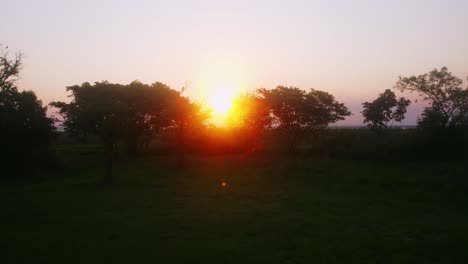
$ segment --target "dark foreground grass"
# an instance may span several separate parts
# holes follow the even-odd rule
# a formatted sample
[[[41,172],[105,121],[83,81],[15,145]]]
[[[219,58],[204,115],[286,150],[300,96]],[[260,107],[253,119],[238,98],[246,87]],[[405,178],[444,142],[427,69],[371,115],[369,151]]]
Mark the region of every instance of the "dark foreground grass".
[[[55,173],[22,180],[3,183],[0,190],[1,218],[0,263],[466,263],[468,258],[468,167],[462,161],[444,162],[371,162],[302,158],[217,156],[192,157],[185,168],[180,168],[175,160],[169,157],[150,157],[129,161],[121,161],[117,164],[115,185],[111,188],[102,188],[97,184],[102,173],[99,154],[65,147],[57,152],[62,158],[62,165]]]

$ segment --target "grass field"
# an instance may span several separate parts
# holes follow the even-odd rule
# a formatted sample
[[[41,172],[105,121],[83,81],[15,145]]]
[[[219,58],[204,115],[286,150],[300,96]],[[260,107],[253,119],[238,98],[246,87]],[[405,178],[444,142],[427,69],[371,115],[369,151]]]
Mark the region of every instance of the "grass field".
[[[308,157],[243,157],[235,155],[191,157],[187,166],[182,169],[173,158],[158,156],[118,161],[114,185],[110,188],[99,187],[98,182],[103,173],[100,155],[83,147],[75,148],[69,146],[56,148],[61,164],[53,173],[2,183],[0,190],[1,218],[0,263],[466,263],[468,259],[468,167],[463,161],[425,162],[404,161],[370,162],[343,160],[331,160]]]

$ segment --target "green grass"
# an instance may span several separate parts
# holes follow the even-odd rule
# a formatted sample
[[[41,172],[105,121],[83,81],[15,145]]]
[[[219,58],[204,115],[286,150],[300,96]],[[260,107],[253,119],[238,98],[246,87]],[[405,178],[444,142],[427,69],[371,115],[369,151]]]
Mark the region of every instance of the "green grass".
[[[115,184],[111,189],[97,186],[102,173],[100,152],[92,147],[66,147],[56,148],[62,164],[54,173],[27,179],[2,183],[0,190],[1,218],[0,263],[264,263],[465,263],[468,258],[468,168],[462,161],[444,162],[370,162],[305,158],[217,156],[192,157],[186,168],[180,168],[171,157],[155,156],[117,162]],[[228,185],[224,188],[220,185],[224,180]]]

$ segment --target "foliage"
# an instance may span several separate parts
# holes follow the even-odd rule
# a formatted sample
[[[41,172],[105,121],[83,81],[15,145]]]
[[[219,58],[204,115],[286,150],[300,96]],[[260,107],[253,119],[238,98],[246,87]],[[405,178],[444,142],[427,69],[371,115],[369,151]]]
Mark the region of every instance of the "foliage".
[[[22,159],[26,162],[25,157],[32,152],[35,148],[47,146],[53,135],[54,128],[52,119],[47,117],[46,112],[47,108],[42,106],[42,103],[32,91],[19,91],[15,84],[17,78],[21,69],[21,62],[22,56],[18,53],[12,60],[5,48],[0,57],[0,140],[1,150],[8,160],[13,160]]]
[[[273,124],[277,127],[292,150],[297,144],[303,136],[324,128],[331,124],[343,119],[351,114],[348,110],[345,105],[335,100],[333,96],[327,92],[311,89],[308,93],[296,87],[291,87],[279,86],[272,90],[260,89],[257,92],[262,95],[270,108],[273,116]]]
[[[0,43],[1,54],[0,55],[0,85],[2,92],[12,89],[21,69],[22,61],[22,53],[17,53],[13,59],[10,58],[8,50],[8,46],[4,48]]]
[[[371,102],[365,102],[362,104],[364,109],[362,113],[364,117],[364,123],[368,123],[368,127],[374,130],[380,130],[378,129],[388,128],[388,124],[390,121],[397,122],[401,122],[405,118],[406,108],[410,105],[411,101],[402,97],[397,100],[395,93],[388,89],[381,93],[378,98]]]
[[[174,96],[178,95],[178,93],[165,84],[159,82],[149,85],[145,84],[135,81],[122,87],[121,91],[123,95],[122,101],[125,113],[124,120],[125,127],[121,128],[124,135],[123,142],[128,153],[134,154],[138,153],[146,147],[151,139],[160,132],[161,129],[170,125],[172,116],[168,107],[172,102]]]
[[[234,100],[233,105],[233,115],[230,121],[230,126],[235,127],[241,127],[257,131],[265,129],[270,127],[272,122],[272,118],[270,114],[270,110],[266,100],[258,93],[248,93],[242,94]]]
[[[439,128],[465,126],[468,126],[468,90],[461,87],[462,83],[461,79],[455,76],[444,67],[440,70],[436,69],[428,73],[417,76],[405,77],[400,77],[395,88],[401,91],[417,92],[431,105],[424,110],[422,115],[419,119],[418,125],[421,127]]]
[[[303,111],[303,120],[306,129],[313,130],[326,128],[329,125],[345,119],[345,117],[351,115],[351,113],[344,104],[339,102],[335,100],[334,96],[326,92],[317,90],[311,89],[305,96]]]
[[[238,138],[239,143],[246,152],[251,153],[255,152],[262,148],[262,143],[265,130],[270,128],[272,123],[272,117],[270,114],[270,109],[264,97],[263,97],[258,93],[245,93],[236,98],[233,103],[232,114],[229,121],[229,125],[235,132]]]
[[[181,166],[185,165],[185,161],[188,148],[191,143],[189,139],[194,135],[200,136],[202,130],[208,125],[208,121],[211,116],[211,112],[202,105],[198,103],[192,102],[186,97],[181,96],[181,93],[174,91],[168,101],[168,112],[170,113],[171,127],[175,133],[175,136],[177,151],[179,155],[179,162]]]
[[[139,146],[140,142],[155,135],[161,128],[169,126],[171,122],[167,107],[169,103],[169,95],[173,92],[169,87],[161,83],[155,83],[151,85],[146,85],[139,82],[133,82],[127,85],[113,84],[106,81],[102,82],[97,82],[92,85],[88,83],[67,87],[67,91],[71,92],[72,101],[70,103],[58,102],[51,103],[52,106],[59,108],[59,112],[64,118],[64,126],[67,132],[73,136],[85,136],[89,134],[96,134],[106,143],[111,144],[115,144],[120,141],[124,142],[128,149]]]
[[[172,94],[173,97],[168,101],[169,105],[168,110],[170,114],[171,120],[171,126],[180,131],[179,133],[183,133],[188,130],[199,130],[204,128],[208,125],[208,121],[211,116],[211,111],[207,109],[204,105],[195,102],[191,102],[188,97],[181,96],[180,92],[176,92]]]
[[[68,133],[73,136],[86,136],[90,134],[98,135],[108,154],[108,174],[110,179],[112,170],[112,161],[119,144],[122,144],[129,154],[134,154],[148,146],[150,140],[164,128],[174,127],[180,136],[185,135],[185,131],[194,128],[198,125],[202,126],[209,116],[196,104],[192,103],[178,92],[159,82],[149,85],[135,81],[127,85],[115,84],[104,81],[92,85],[88,83],[67,87],[67,91],[71,91],[72,102],[68,103],[62,102],[54,102],[50,104],[58,109],[64,120],[63,125]]]

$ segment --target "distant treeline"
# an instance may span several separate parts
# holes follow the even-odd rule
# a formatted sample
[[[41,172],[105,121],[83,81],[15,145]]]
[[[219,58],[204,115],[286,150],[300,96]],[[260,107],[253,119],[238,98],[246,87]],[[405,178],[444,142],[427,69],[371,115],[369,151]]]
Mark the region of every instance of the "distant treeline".
[[[405,92],[417,92],[428,105],[419,118],[417,129],[390,129],[394,124],[402,121],[411,102],[404,97],[398,98],[391,89],[384,90],[373,102],[364,102],[362,114],[369,129],[327,129],[329,125],[344,119],[351,114],[345,105],[326,92],[312,89],[307,91],[294,87],[279,86],[273,89],[259,89],[239,96],[234,103],[228,127],[218,129],[210,123],[211,114],[210,110],[184,96],[182,92],[174,90],[162,83],[144,84],[137,81],[125,85],[106,82],[86,83],[67,87],[71,102],[51,102],[51,106],[57,109],[61,118],[54,119],[46,116],[46,109],[32,91],[19,92],[15,82],[21,68],[21,55],[11,56],[4,48],[0,58],[0,128],[3,160],[10,166],[25,168],[24,163],[35,164],[45,158],[46,147],[59,137],[62,142],[65,135],[81,142],[92,139],[102,145],[107,157],[107,182],[111,181],[113,159],[118,153],[125,153],[133,156],[160,150],[176,153],[182,165],[187,154],[236,152],[247,155],[266,151],[296,154],[303,153],[333,157],[341,156],[354,158],[363,157],[373,158],[399,155],[422,158],[436,156],[442,157],[465,156],[466,132],[468,125],[468,89],[462,87],[462,80],[454,76],[445,67],[419,76],[400,77],[393,89]],[[57,132],[56,126],[62,127],[65,131]]]

